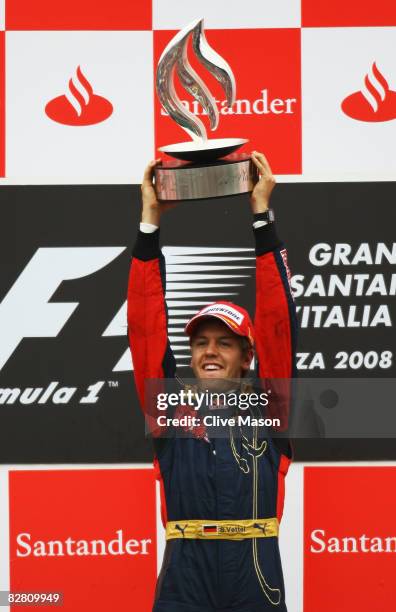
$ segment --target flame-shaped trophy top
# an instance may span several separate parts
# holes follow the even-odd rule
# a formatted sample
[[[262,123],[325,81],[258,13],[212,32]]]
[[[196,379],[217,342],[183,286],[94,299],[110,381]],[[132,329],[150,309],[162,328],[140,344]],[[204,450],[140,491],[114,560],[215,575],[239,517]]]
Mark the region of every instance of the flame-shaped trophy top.
[[[208,43],[205,36],[202,18],[194,21],[177,33],[164,50],[158,63],[156,79],[156,87],[159,100],[166,111],[189,135],[194,140],[184,143],[179,143],[160,148],[160,150],[178,158],[194,161],[201,159],[211,160],[216,159],[234,151],[248,141],[244,139],[218,139],[208,140],[205,124],[183,105],[175,90],[174,79],[176,73],[184,89],[192,95],[202,106],[209,118],[211,130],[215,130],[218,126],[219,120],[219,112],[214,98],[208,88],[189,63],[187,52],[189,38],[192,36],[192,46],[195,54],[200,63],[218,80],[225,94],[228,107],[231,107],[235,100],[236,90],[235,78],[229,65]]]

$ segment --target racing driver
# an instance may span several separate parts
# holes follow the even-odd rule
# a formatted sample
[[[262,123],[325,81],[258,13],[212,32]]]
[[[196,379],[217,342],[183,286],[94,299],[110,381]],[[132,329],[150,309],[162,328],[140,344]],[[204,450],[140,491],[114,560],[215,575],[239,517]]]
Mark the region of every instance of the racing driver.
[[[166,546],[162,568],[157,583],[153,612],[286,612],[284,585],[278,545],[278,531],[284,503],[284,481],[291,459],[290,445],[287,439],[260,433],[255,427],[252,435],[214,437],[198,426],[187,436],[153,434],[155,455],[154,464],[161,487],[162,517],[166,532]],[[296,318],[289,283],[286,252],[276,233],[273,214],[268,205],[275,181],[265,155],[254,151],[251,156],[260,176],[250,196],[256,252],[256,308],[254,325],[245,309],[229,302],[217,302],[204,307],[188,322],[185,330],[190,339],[193,372],[198,380],[243,378],[249,369],[255,350],[257,379],[290,379],[295,371]],[[134,367],[135,381],[141,406],[145,408],[145,379],[168,379],[176,376],[176,367],[167,334],[167,313],[165,299],[165,264],[160,248],[159,236],[160,216],[170,205],[158,203],[153,184],[155,160],[146,168],[142,185],[142,216],[131,264],[128,291],[128,332]],[[287,400],[280,412],[285,415],[288,409]]]

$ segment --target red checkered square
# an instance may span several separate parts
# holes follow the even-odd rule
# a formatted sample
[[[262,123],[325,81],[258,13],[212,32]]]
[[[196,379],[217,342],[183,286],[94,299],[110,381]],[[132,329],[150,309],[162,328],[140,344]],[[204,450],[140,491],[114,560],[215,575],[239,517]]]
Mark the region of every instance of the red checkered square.
[[[210,138],[246,138],[250,140],[243,150],[249,152],[254,149],[264,151],[274,172],[280,174],[301,174],[301,124],[300,33],[300,29],[241,29],[237,30],[206,30],[208,43],[230,64],[236,79],[236,101],[230,114],[222,104],[225,97],[223,91],[213,76],[201,66],[194,56],[190,44],[189,55],[190,63],[205,82],[218,102],[220,113],[219,128],[211,133],[206,117],[202,115],[202,110],[181,87],[176,77],[175,82],[178,95],[182,101],[188,101],[190,110],[203,119]],[[191,140],[186,132],[164,113],[156,96],[155,119],[156,147]],[[172,31],[154,31],[154,57],[155,67],[164,48],[176,32]]]
[[[332,0],[331,2],[314,0],[302,0],[302,27],[343,27],[350,26],[354,27],[363,26],[392,26],[396,25],[396,4],[395,0],[378,0],[374,3],[360,0]]]
[[[152,0],[140,0],[136,2],[129,0],[114,0],[105,2],[94,0],[6,0],[6,29],[15,30],[147,30],[152,28]]]
[[[151,610],[156,577],[156,527],[155,482],[153,470],[96,470],[10,471],[9,482],[10,516],[10,590],[30,592],[62,592],[64,596],[63,612],[107,612],[114,609],[120,612]]]
[[[387,610],[394,597],[394,571],[396,544],[394,518],[396,514],[396,467],[313,467],[305,468],[304,489],[304,549],[304,612],[349,612],[353,610],[368,612]]]

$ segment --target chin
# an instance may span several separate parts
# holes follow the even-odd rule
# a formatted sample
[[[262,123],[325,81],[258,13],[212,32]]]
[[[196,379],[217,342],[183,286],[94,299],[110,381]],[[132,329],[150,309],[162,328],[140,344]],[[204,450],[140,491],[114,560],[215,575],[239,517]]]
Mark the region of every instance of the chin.
[[[229,391],[230,389],[235,387],[234,378],[230,376],[222,375],[224,376],[218,377],[204,376],[198,377],[198,386],[211,392],[222,392]]]
[[[225,371],[225,370],[208,371],[201,369],[199,371],[195,372],[195,374],[198,378],[208,380],[221,380],[229,377]]]

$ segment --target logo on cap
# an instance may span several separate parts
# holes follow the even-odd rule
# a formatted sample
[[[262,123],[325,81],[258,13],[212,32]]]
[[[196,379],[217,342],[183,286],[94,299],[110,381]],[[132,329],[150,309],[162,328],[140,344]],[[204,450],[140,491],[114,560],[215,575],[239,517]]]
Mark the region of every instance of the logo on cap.
[[[216,305],[211,305],[205,308],[200,311],[199,316],[208,315],[214,315],[223,316],[232,320],[239,326],[243,323],[244,315],[232,307],[224,304],[214,304]]]

